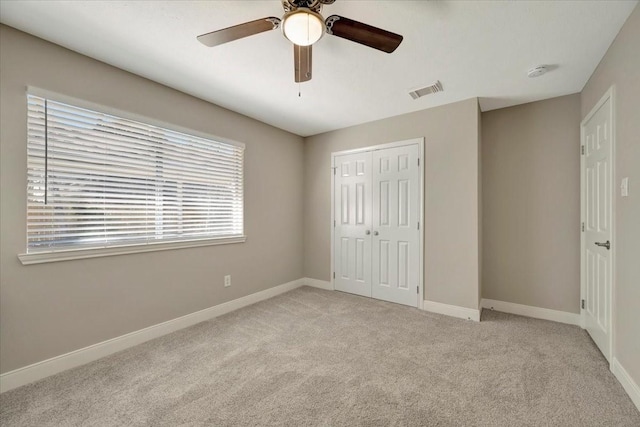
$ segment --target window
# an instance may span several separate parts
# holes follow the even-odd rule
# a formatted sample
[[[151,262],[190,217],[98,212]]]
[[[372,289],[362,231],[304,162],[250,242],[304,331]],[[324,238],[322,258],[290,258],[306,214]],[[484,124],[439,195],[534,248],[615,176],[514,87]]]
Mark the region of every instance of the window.
[[[212,240],[243,241],[243,146],[199,137],[59,102],[28,94],[28,121],[27,254],[65,250],[106,248],[139,245],[148,247],[158,243]]]

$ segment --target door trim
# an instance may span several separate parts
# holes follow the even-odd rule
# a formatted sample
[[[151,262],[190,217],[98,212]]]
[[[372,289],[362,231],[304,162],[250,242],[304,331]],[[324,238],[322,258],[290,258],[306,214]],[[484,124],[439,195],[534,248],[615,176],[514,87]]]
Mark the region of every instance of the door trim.
[[[420,208],[419,218],[420,224],[418,247],[419,247],[419,291],[417,295],[418,300],[416,307],[420,309],[424,309],[424,232],[425,228],[424,215],[424,181],[425,173],[424,150],[424,137],[398,141],[336,152],[331,152],[331,166],[330,170],[331,182],[331,199],[330,246],[331,247],[330,278],[331,288],[335,290],[334,276],[335,268],[334,249],[335,229],[334,225],[335,217],[335,207],[334,203],[335,191],[335,176],[334,172],[336,169],[335,158],[342,155],[379,150],[417,144],[419,148],[420,174],[419,204]]]
[[[580,151],[585,147],[585,125],[604,104],[608,100],[610,100],[609,109],[611,120],[611,141],[609,153],[610,164],[609,181],[611,195],[609,209],[609,216],[611,220],[611,250],[609,255],[611,265],[609,274],[610,286],[608,298],[609,303],[608,318],[609,329],[609,352],[608,359],[611,370],[615,354],[615,345],[614,335],[616,283],[615,279],[616,253],[616,216],[615,218],[617,193],[616,182],[616,166],[615,157],[616,127],[615,86],[613,84],[580,123]],[[580,302],[586,298],[586,266],[585,253],[586,245],[585,232],[581,231],[580,256]],[[585,155],[580,154],[580,201],[581,225],[585,222],[586,214]],[[586,330],[586,311],[580,304],[580,315],[581,327]]]

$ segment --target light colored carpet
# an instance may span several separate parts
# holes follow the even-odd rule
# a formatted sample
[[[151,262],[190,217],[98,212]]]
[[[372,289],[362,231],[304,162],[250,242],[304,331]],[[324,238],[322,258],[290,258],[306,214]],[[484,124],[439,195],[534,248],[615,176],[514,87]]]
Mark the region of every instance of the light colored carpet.
[[[488,311],[484,311],[482,323],[459,320],[375,300],[305,287],[149,342],[89,364],[0,395],[0,425],[5,426],[77,426],[280,425],[509,426],[640,426],[640,416],[587,334],[577,327]]]

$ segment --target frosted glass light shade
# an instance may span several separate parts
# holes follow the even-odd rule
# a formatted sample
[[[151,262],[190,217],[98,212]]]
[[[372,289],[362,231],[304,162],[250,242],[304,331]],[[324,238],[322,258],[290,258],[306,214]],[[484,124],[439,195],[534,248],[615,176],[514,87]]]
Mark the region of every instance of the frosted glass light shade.
[[[318,41],[322,36],[325,30],[325,25],[320,15],[306,8],[300,8],[289,13],[284,17],[282,27],[283,32],[286,38],[296,45],[303,46],[311,45]]]

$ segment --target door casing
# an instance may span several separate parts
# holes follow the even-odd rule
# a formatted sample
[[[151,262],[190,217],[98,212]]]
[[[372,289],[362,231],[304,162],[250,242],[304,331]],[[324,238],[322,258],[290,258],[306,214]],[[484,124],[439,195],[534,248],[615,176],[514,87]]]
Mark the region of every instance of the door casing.
[[[420,225],[418,246],[419,250],[419,287],[417,308],[423,309],[424,295],[424,231],[426,227],[424,220],[424,181],[425,173],[424,150],[424,137],[416,138],[354,149],[335,152],[331,152],[331,167],[330,171],[331,179],[331,215],[330,232],[331,240],[330,244],[331,250],[331,269],[330,273],[331,281],[331,287],[335,289],[334,277],[335,267],[335,226],[335,185],[336,157],[341,155],[380,150],[417,144],[419,148],[420,176],[419,201],[420,210],[419,217]]]
[[[609,213],[611,221],[611,242],[609,279],[611,284],[608,297],[609,305],[609,317],[608,322],[610,326],[609,335],[609,352],[608,359],[611,370],[615,354],[615,341],[614,337],[615,325],[615,295],[616,283],[615,279],[616,243],[616,195],[617,197],[615,152],[616,130],[615,86],[611,86],[581,122],[580,127],[581,144],[580,151],[580,178],[581,228],[586,220],[586,182],[585,178],[586,156],[581,154],[586,144],[585,137],[585,125],[606,102],[610,99],[611,135],[611,141],[609,153],[610,165],[609,171],[610,199]],[[586,247],[585,232],[581,231],[580,260],[580,303],[587,298],[586,281],[586,261],[585,257]],[[586,330],[586,311],[580,304],[581,327]]]

